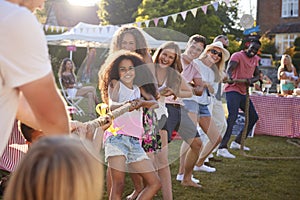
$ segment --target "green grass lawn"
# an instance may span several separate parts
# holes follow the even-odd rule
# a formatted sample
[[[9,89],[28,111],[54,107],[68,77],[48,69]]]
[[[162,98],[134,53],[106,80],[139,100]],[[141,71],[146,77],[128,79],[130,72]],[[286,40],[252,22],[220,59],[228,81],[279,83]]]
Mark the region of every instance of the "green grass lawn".
[[[300,159],[296,160],[270,160],[266,159],[258,160],[245,157],[237,150],[230,151],[238,157],[235,159],[229,159],[221,158],[222,162],[209,162],[218,170],[214,173],[194,172],[194,176],[199,179],[203,188],[199,189],[187,187],[182,187],[180,183],[175,180],[179,165],[178,157],[181,140],[176,140],[170,143],[169,150],[169,158],[172,177],[173,193],[174,200],[196,200],[198,199],[229,200],[233,199],[262,200],[270,199],[275,200],[296,200],[300,199],[300,192],[299,188],[300,182]],[[260,135],[246,140],[245,144],[251,148],[250,155],[262,157],[300,157],[300,139],[290,139],[282,137],[264,136]],[[128,176],[126,178],[126,187],[124,193],[124,198],[133,191],[133,187],[132,182]],[[80,117],[75,115],[74,118],[80,121],[89,121],[87,116]],[[160,191],[154,199],[157,200],[163,199]],[[289,144],[288,140],[292,140],[299,145]],[[103,199],[108,199],[105,191]],[[85,110],[85,100],[83,100],[83,107]]]
[[[175,180],[179,165],[178,154],[181,143],[181,140],[177,140],[170,143],[170,154],[169,158],[172,177],[173,193],[174,200],[182,200],[187,199],[191,200],[202,199],[212,199],[216,200],[233,199],[262,200],[270,199],[275,200],[297,200],[300,196],[299,183],[300,185],[300,160],[266,160],[258,160],[242,156],[239,150],[231,150],[238,158],[232,159],[221,158],[222,162],[209,162],[218,170],[214,173],[194,172],[194,176],[199,179],[203,188],[199,189],[188,187],[183,187],[179,182]],[[300,158],[300,147],[287,142],[288,138],[268,136],[256,136],[253,138],[247,139],[246,144],[252,149],[248,154],[263,157],[281,157],[285,158],[298,156]],[[124,198],[131,193],[133,188],[131,179],[127,176],[126,179],[126,187],[124,193]],[[157,200],[163,199],[160,191],[154,199]],[[300,139],[293,139],[296,143],[300,144]],[[108,199],[105,192],[103,199]]]

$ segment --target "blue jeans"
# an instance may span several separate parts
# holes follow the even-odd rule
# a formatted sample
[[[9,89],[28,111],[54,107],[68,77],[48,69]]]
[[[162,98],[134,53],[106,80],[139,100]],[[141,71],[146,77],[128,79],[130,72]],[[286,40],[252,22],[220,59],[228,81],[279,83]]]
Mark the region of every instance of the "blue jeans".
[[[226,97],[228,112],[227,124],[228,124],[225,134],[223,137],[222,141],[220,144],[219,149],[224,148],[226,148],[231,136],[233,127],[237,118],[239,107],[242,111],[246,111],[245,110],[246,95],[243,95],[237,92],[231,91],[233,92],[226,92]],[[247,134],[248,136],[250,129],[251,131],[253,127],[258,120],[258,116],[254,106],[251,100],[249,98],[249,121],[247,129]],[[241,143],[242,133],[244,131],[242,131],[236,136],[235,141],[240,144]]]

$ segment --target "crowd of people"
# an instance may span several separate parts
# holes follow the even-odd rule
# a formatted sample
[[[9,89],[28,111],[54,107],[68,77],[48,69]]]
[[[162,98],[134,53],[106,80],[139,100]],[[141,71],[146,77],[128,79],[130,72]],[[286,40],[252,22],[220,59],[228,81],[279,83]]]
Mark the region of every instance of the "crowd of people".
[[[152,199],[160,189],[164,200],[172,200],[173,196],[168,147],[174,131],[178,132],[183,140],[180,148],[178,173],[176,179],[183,186],[202,188],[200,181],[193,176],[193,172],[201,171],[212,172],[218,170],[208,164],[215,156],[233,159],[237,157],[227,149],[239,110],[245,111],[248,86],[267,80],[258,68],[258,52],[262,44],[257,40],[251,40],[244,49],[231,55],[228,50],[229,40],[225,35],[216,36],[212,43],[207,43],[207,39],[199,34],[191,35],[183,53],[175,41],[164,42],[151,56],[147,43],[139,28],[128,26],[120,27],[113,37],[109,54],[99,71],[98,76],[102,100],[111,112],[115,111],[129,104],[128,110],[115,118],[108,114],[99,117],[98,129],[93,133],[85,133],[86,124],[72,121],[68,116],[65,102],[57,89],[48,54],[46,40],[32,11],[36,8],[42,6],[42,1],[18,1],[8,0],[0,2],[0,15],[1,35],[6,35],[5,40],[1,38],[0,57],[0,80],[3,84],[0,91],[0,116],[5,116],[0,122],[2,139],[0,143],[0,168],[6,174],[4,199],[22,200],[29,199],[35,200],[54,199],[84,199],[97,200],[102,198],[104,181],[109,199],[114,200],[123,199],[126,173],[130,174],[133,184],[132,193],[127,196],[126,200],[141,199]],[[66,58],[62,61],[58,75],[69,95],[88,97],[89,118],[96,119],[95,107],[99,102],[95,87],[78,85],[75,73],[75,65],[71,59]],[[290,95],[299,84],[299,78],[289,55],[283,55],[278,72],[282,94]],[[249,122],[245,132],[250,132],[259,118],[250,98],[249,107]],[[229,149],[241,149],[242,132],[230,143]],[[82,80],[89,84],[91,76],[91,68],[89,64]],[[229,115],[226,120],[221,97],[224,91]],[[107,170],[104,174],[103,162],[98,147],[103,143],[104,163],[107,163]],[[73,134],[72,130],[77,130],[81,129],[81,134]],[[28,27],[22,33],[17,30],[24,26]],[[249,147],[244,146],[244,151],[250,151]],[[105,123],[100,123],[100,118],[105,119]],[[95,55],[91,49],[91,57]],[[15,143],[21,144],[16,148]]]

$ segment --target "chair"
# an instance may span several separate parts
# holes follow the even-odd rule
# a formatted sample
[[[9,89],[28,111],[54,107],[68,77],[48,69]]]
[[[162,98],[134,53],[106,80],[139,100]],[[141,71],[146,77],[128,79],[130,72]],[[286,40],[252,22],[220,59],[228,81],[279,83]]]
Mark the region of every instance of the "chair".
[[[75,108],[75,113],[80,116],[85,115],[85,113],[81,107],[80,108],[79,104],[82,100],[84,98],[81,96],[75,96],[75,94],[70,96],[69,94],[68,96],[68,92],[67,89],[64,88],[62,82],[61,78],[59,78],[59,82],[61,90],[62,93],[67,103],[71,106]]]

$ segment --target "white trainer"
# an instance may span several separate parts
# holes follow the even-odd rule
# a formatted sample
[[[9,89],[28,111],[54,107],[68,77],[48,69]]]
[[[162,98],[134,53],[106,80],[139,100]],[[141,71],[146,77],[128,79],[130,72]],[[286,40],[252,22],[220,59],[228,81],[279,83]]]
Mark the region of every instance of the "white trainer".
[[[233,158],[231,159],[236,158],[235,155],[231,154],[226,148],[221,148],[223,149],[218,149],[217,152],[217,156],[220,156],[226,158]]]
[[[230,146],[230,149],[240,149],[241,147],[241,145],[234,141],[233,140]],[[245,146],[244,147],[245,152],[246,151],[250,151],[250,148]]]
[[[182,181],[184,177],[184,174],[177,174],[176,179],[178,181]],[[193,177],[193,176],[192,174],[192,178],[191,178],[193,182],[198,184],[200,181],[197,179]]]
[[[198,171],[209,172],[209,173],[217,171],[216,170],[216,168],[211,167],[204,164],[202,166],[198,167],[199,166],[194,166],[193,170],[196,171]]]

